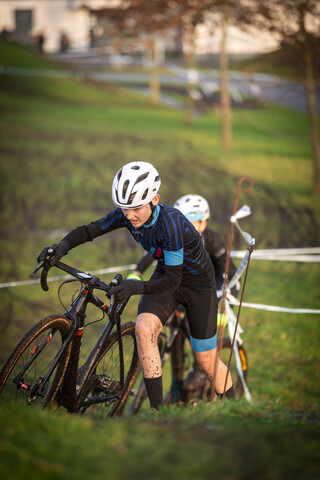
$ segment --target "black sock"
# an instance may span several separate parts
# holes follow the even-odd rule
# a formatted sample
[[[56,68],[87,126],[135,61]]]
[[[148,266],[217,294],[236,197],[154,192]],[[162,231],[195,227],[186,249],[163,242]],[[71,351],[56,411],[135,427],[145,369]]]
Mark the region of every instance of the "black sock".
[[[235,399],[235,393],[233,385],[232,387],[231,387],[227,390],[226,390],[225,394],[225,398],[231,399]]]
[[[232,387],[231,387],[227,390],[226,390],[225,394],[225,398],[231,399],[235,399],[235,393],[233,385]],[[218,398],[222,399],[223,398],[223,394],[221,393],[222,394],[217,393]]]
[[[163,405],[163,395],[162,380],[162,376],[154,378],[145,378],[144,376],[144,380],[151,408],[158,410],[161,405]]]

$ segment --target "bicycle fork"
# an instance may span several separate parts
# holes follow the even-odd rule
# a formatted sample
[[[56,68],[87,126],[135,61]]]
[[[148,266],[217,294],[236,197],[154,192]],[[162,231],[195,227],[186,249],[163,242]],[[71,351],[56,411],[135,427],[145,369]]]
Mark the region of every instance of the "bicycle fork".
[[[124,305],[118,305],[114,303],[114,298],[112,297],[109,307],[96,297],[88,290],[84,289],[84,302],[79,297],[76,299],[74,309],[72,314],[82,319],[77,332],[74,336],[70,358],[64,377],[61,388],[61,402],[69,411],[74,412],[79,411],[78,397],[86,382],[89,376],[93,373],[95,364],[97,359],[105,347],[106,341],[115,325],[119,324],[120,320],[119,313],[124,307]],[[81,344],[85,314],[84,313],[89,301],[104,311],[108,309],[107,313],[109,318],[108,322],[87,359],[80,369],[78,369]],[[119,336],[119,341],[120,357],[122,361],[120,365],[120,386],[123,387],[124,381],[123,350],[120,332],[118,332]]]
[[[60,389],[60,394],[59,403],[69,410],[71,412],[77,412],[77,395],[80,388],[78,381],[78,370],[82,338],[84,327],[84,322],[86,315],[86,309],[89,302],[96,304],[97,300],[89,289],[83,288],[78,296],[73,303],[66,315],[74,324],[70,357],[65,371]],[[100,307],[103,305],[101,301],[101,305],[96,305]]]

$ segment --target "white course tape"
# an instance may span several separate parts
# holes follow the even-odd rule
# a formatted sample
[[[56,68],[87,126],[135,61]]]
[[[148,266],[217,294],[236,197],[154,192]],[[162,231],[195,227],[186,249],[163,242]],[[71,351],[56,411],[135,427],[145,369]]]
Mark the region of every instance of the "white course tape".
[[[284,255],[293,255],[308,254],[312,255],[313,254],[320,254],[320,247],[308,247],[304,248],[299,248],[277,249],[259,249],[255,250],[256,253],[267,254],[271,253],[275,254]]]
[[[320,247],[314,247],[316,248],[290,249],[254,250],[252,254],[255,259],[260,259],[294,261],[307,261],[320,262],[320,255],[314,255],[320,253]],[[320,314],[320,309],[290,308],[277,306],[258,304],[243,302],[242,306],[255,309],[269,311],[290,313],[313,314]],[[135,269],[136,264],[127,265],[97,270],[90,272],[93,275],[100,275]],[[15,281],[0,284],[0,288],[14,287],[19,286],[35,284],[39,284],[40,279],[33,279],[35,280]],[[62,275],[58,276],[47,277],[47,281],[50,282],[69,279],[74,277],[68,275]],[[236,258],[242,258],[247,251],[231,251],[231,257]],[[235,305],[239,305],[239,301],[230,295],[229,300],[230,304]]]
[[[309,248],[276,249],[255,249],[252,253],[252,257],[255,259],[260,259],[282,261],[309,262],[314,262],[316,263],[320,261],[320,255],[315,255],[320,253],[320,247],[311,247]],[[104,274],[127,270],[132,270],[136,267],[135,263],[127,266],[112,267],[91,272],[91,274]],[[3,288],[21,286],[25,285],[38,284],[40,280],[34,279],[36,280],[14,281],[0,284],[0,289]],[[243,258],[247,250],[235,250],[231,252],[231,258]],[[48,282],[71,278],[69,275],[48,277]]]
[[[263,260],[283,261],[304,262],[309,262],[316,263],[320,262],[320,247],[314,247],[312,248],[306,248],[278,249],[255,249],[252,253],[252,259]],[[231,251],[231,257],[236,258],[242,258],[244,254],[243,250],[238,251]]]
[[[290,308],[277,306],[258,304],[250,303],[246,302],[242,302],[242,306],[260,310],[270,311],[277,312],[293,313],[308,314],[320,314],[320,309],[316,309],[294,308]],[[231,298],[233,299],[229,299],[230,304],[238,306],[241,303],[233,297]]]
[[[92,275],[99,275],[120,272],[118,271],[133,270],[136,266],[136,264],[131,264],[131,265],[112,267],[104,269],[93,271],[89,273]],[[40,279],[33,279],[35,280],[16,281],[4,283],[0,284],[0,288],[4,288],[11,287],[26,285],[35,284],[39,284]],[[58,276],[52,276],[47,278],[47,282],[62,280],[66,280],[74,277],[70,275],[62,275]]]

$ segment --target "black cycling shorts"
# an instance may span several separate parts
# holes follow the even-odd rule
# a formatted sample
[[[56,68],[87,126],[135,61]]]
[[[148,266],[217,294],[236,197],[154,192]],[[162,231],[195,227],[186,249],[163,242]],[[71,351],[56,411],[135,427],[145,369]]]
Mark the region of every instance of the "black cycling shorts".
[[[180,304],[186,307],[186,313],[190,331],[190,337],[192,346],[195,351],[200,352],[211,350],[216,347],[217,319],[217,313],[218,307],[215,287],[208,287],[200,291],[196,291],[189,287],[181,285],[177,291],[173,293],[170,292],[161,294],[142,295],[138,307],[138,315],[144,313],[151,313],[157,316],[164,325],[169,317],[177,308]],[[159,278],[160,274],[157,272],[152,275],[151,279]]]

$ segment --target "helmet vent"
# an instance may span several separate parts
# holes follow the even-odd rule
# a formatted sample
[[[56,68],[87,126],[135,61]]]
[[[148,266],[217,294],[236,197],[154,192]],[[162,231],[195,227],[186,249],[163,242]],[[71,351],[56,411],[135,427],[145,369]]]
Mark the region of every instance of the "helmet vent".
[[[135,165],[130,168],[133,170],[139,170],[140,168],[140,166],[139,165]]]
[[[148,177],[148,173],[143,173],[145,174],[140,175],[137,179],[135,183],[136,184],[144,180]]]
[[[135,197],[135,193],[132,193],[129,198],[128,203],[128,205],[131,205],[134,198]]]
[[[129,180],[126,180],[123,185],[123,196],[124,198],[129,184]]]
[[[143,200],[147,197],[148,191],[148,189],[146,189],[142,197],[142,201]]]

